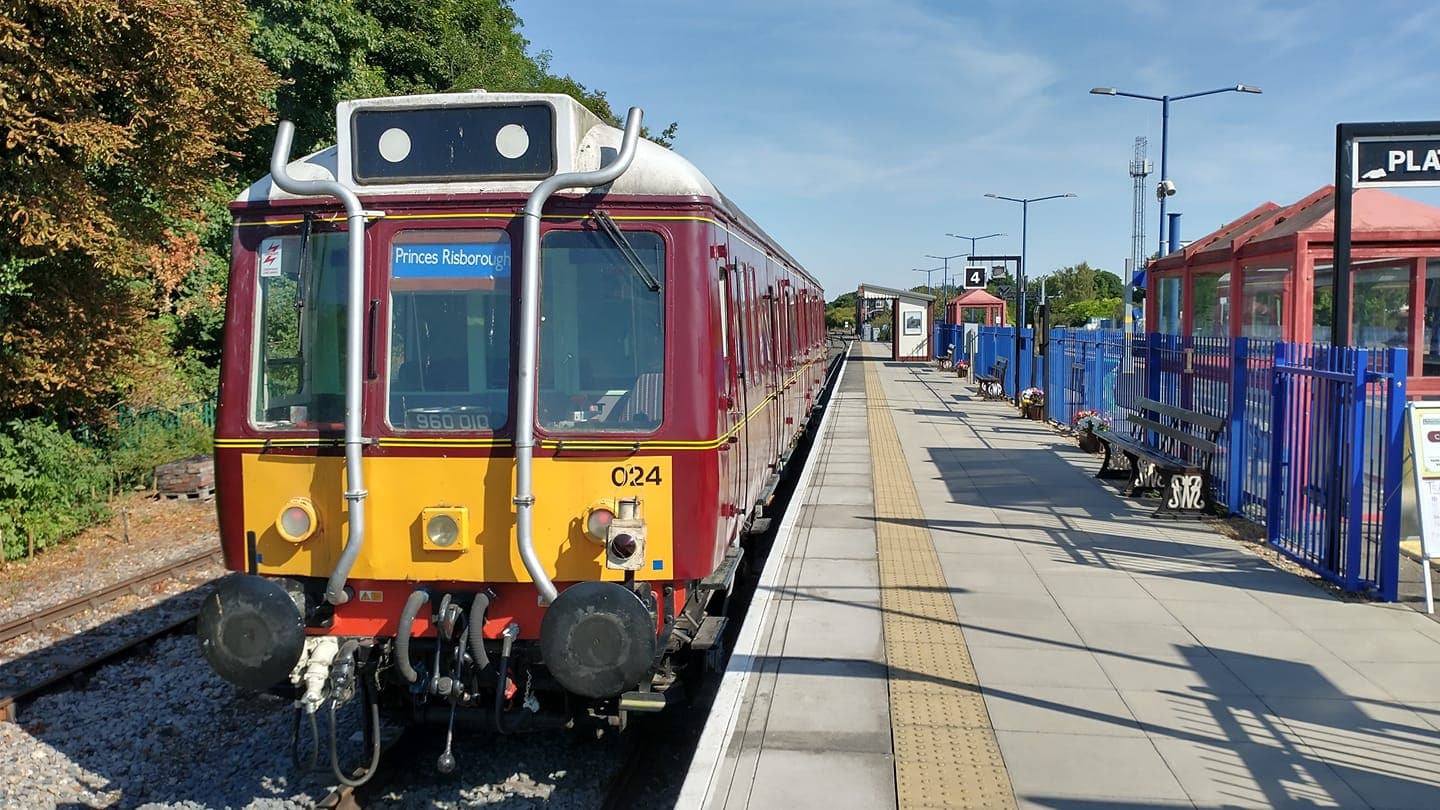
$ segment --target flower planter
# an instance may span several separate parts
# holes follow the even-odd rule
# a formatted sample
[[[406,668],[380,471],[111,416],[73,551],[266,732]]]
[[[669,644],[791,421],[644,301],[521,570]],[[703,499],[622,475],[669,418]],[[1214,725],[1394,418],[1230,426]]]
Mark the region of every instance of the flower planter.
[[[1079,434],[1078,439],[1079,448],[1086,453],[1098,453],[1101,449],[1101,443],[1099,437],[1092,432],[1084,431]]]
[[[1026,418],[1039,421],[1044,421],[1044,408],[1043,404],[1032,404],[1025,406],[1024,414]]]

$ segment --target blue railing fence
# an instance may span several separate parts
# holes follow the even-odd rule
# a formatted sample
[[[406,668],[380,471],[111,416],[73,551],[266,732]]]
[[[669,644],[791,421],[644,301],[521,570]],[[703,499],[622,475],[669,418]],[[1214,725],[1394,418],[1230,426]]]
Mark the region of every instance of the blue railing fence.
[[[1211,470],[1217,499],[1232,513],[1265,527],[1270,546],[1344,588],[1394,601],[1398,590],[1406,349],[1363,349],[1256,339],[1125,333],[1120,330],[1050,329],[1044,354],[1036,354],[1032,330],[1021,330],[1018,359],[1014,327],[974,327],[969,341],[961,325],[939,324],[936,329],[937,355],[954,344],[953,360],[966,359],[978,373],[987,373],[1000,356],[1008,359],[1022,390],[1033,382],[1045,391],[1049,419],[1068,425],[1079,410],[1099,410],[1122,429],[1136,399],[1144,397],[1228,418]],[[1007,396],[1015,397],[1017,379],[1011,372],[1002,383]]]

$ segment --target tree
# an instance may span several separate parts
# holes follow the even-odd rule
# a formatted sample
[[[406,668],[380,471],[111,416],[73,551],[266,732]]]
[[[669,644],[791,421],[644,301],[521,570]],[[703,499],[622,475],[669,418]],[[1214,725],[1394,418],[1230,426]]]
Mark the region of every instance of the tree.
[[[855,326],[857,293],[849,292],[841,295],[826,305],[825,313],[827,329],[842,329],[846,323]]]
[[[559,77],[550,72],[550,52],[528,56],[529,43],[520,33],[522,23],[507,0],[248,0],[256,22],[255,51],[284,81],[274,100],[280,118],[295,122],[294,155],[305,155],[335,142],[334,111],[340,101],[366,97],[480,90],[496,92],[543,92],[568,94],[610,124],[621,125],[603,92],[591,90],[569,76]],[[246,167],[256,177],[266,172],[275,130],[268,129],[255,139]],[[656,139],[668,146],[672,142],[677,125],[672,122]]]
[[[4,134],[0,176],[0,402],[6,414],[53,414],[92,411],[102,400],[150,380],[149,358],[156,354],[154,313],[171,313],[199,259],[203,210],[230,164],[238,138],[268,117],[264,101],[276,79],[249,51],[250,30],[240,0],[33,0],[0,10],[0,129]]]

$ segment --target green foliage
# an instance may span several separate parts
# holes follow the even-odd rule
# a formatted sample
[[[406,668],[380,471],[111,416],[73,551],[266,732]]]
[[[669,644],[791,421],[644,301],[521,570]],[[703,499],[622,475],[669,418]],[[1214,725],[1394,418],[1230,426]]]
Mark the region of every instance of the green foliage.
[[[850,292],[841,295],[826,305],[825,316],[827,329],[843,329],[848,322],[852,330],[855,326],[856,308],[856,293]]]
[[[14,559],[50,545],[106,516],[105,497],[108,488],[109,470],[98,452],[81,444],[52,424],[36,419],[11,421],[0,429],[0,532],[3,536],[3,559]]]
[[[192,404],[177,410],[150,409],[136,413],[121,411],[116,427],[108,441],[108,454],[115,478],[119,485],[126,488],[146,488],[152,485],[154,468],[168,462],[196,455],[210,455],[213,451],[213,404],[206,402]]]
[[[1124,281],[1117,274],[1104,270],[1095,270],[1095,285],[1098,298],[1123,298]]]
[[[1053,326],[1084,326],[1093,318],[1108,319],[1115,318],[1121,300],[1117,298],[1101,298],[1077,302],[1065,306],[1055,311]]]
[[[529,43],[520,33],[522,23],[507,0],[247,0],[255,25],[254,50],[284,81],[274,100],[279,117],[295,122],[294,154],[303,155],[334,143],[334,112],[338,102],[357,98],[485,89],[494,92],[547,92],[569,94],[603,119],[617,126],[621,123],[602,91],[590,90],[570,76],[555,76],[550,69],[550,53],[543,50],[533,57],[527,54]],[[253,137],[245,165],[253,176],[265,173],[275,133],[272,125]],[[643,133],[668,146],[673,142],[676,126],[673,122],[659,136]]]
[[[121,378],[140,379],[133,359],[152,348],[146,321],[159,314],[196,265],[198,208],[217,177],[226,177],[234,143],[268,114],[263,102],[275,79],[249,52],[249,33],[241,0],[34,0],[0,7],[0,131],[6,132],[4,160],[0,160],[0,349],[0,419],[48,414],[63,422],[96,417],[124,388]]]

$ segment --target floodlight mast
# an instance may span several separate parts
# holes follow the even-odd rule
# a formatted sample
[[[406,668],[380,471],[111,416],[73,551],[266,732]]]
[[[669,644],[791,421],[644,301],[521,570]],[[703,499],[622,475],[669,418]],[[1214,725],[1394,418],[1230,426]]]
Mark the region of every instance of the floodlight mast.
[[[1262,94],[1261,88],[1251,85],[1237,84],[1209,90],[1178,95],[1169,95],[1157,96],[1120,91],[1113,87],[1097,87],[1090,90],[1090,94],[1112,96],[1119,96],[1160,102],[1162,106],[1162,135],[1161,174],[1157,192],[1160,210],[1158,228],[1159,236],[1158,255],[1165,255],[1165,245],[1167,237],[1166,204],[1168,196],[1174,194],[1175,186],[1168,178],[1168,130],[1169,108],[1170,102],[1229,92],[1236,92],[1250,94]]]

